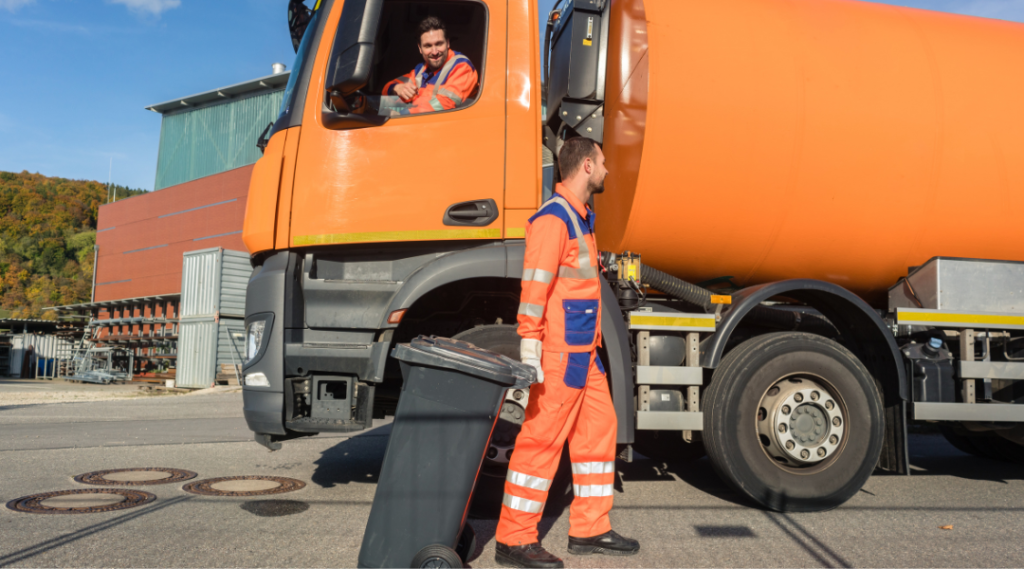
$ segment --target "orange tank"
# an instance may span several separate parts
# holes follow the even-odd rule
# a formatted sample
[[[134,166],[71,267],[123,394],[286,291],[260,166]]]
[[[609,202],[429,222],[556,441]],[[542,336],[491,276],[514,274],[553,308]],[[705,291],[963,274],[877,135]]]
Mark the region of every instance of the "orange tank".
[[[613,2],[604,142],[610,171],[606,193],[596,198],[598,242],[602,250],[641,252],[646,263],[694,282],[725,276],[742,285],[793,278],[815,278],[837,283],[876,303],[884,302],[884,291],[912,267],[936,255],[1024,261],[1024,75],[1019,71],[1024,52],[1024,24],[844,0],[628,0]]]

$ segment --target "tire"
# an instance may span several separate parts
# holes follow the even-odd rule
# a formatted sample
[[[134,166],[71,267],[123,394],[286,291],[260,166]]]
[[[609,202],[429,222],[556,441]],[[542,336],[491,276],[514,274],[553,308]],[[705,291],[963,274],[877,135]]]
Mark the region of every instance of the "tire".
[[[434,568],[438,569],[457,568],[462,568],[463,564],[462,560],[456,552],[448,547],[436,544],[427,546],[420,550],[413,559],[410,565],[413,569],[424,568]]]
[[[499,517],[510,455],[514,447],[514,442],[525,416],[525,408],[513,400],[507,399],[488,445],[488,452],[495,448],[504,460],[499,460],[486,454],[477,481],[470,507],[469,516],[476,519],[495,519]],[[520,357],[520,338],[514,325],[497,324],[478,326],[455,335],[453,339],[469,342],[481,348],[490,350],[518,361]],[[558,470],[554,476],[545,507],[545,515],[566,507],[573,497],[571,467],[566,445]]]
[[[825,511],[841,505],[862,487],[878,463],[884,436],[883,408],[875,382],[865,366],[846,348],[827,338],[806,333],[788,332],[762,335],[737,345],[724,359],[705,394],[703,440],[715,471],[738,492],[764,508],[786,512]]]
[[[635,431],[634,449],[643,455],[657,461],[669,462],[698,460],[706,455],[706,451],[702,441],[697,441],[690,443],[685,442],[682,437],[682,433],[678,431],[645,431]]]

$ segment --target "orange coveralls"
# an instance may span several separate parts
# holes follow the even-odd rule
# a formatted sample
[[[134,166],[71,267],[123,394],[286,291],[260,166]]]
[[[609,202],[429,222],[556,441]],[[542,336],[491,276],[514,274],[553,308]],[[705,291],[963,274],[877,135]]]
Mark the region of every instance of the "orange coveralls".
[[[496,541],[515,547],[537,542],[537,527],[566,439],[569,443],[575,497],[570,508],[570,536],[584,538],[603,534],[611,529],[608,513],[612,506],[612,492],[615,474],[616,420],[603,366],[595,350],[601,343],[601,313],[598,253],[594,236],[594,213],[559,184],[555,195],[528,221],[518,332],[523,339],[541,339],[544,383],[532,385],[525,420],[510,461]]]
[[[405,115],[441,111],[459,107],[476,94],[478,83],[478,74],[468,57],[453,50],[449,50],[448,57],[443,67],[435,72],[428,71],[424,63],[420,63],[410,72],[387,83],[383,90],[383,96],[395,96],[395,87],[403,83],[415,82],[418,92],[411,101],[403,101],[404,105],[393,109],[397,115]]]

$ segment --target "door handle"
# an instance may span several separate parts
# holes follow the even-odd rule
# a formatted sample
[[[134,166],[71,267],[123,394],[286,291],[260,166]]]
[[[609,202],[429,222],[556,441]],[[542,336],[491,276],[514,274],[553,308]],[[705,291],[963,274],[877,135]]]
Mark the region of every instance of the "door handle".
[[[498,219],[499,213],[495,200],[490,199],[461,202],[449,206],[444,214],[443,223],[448,226],[484,226],[489,225]]]

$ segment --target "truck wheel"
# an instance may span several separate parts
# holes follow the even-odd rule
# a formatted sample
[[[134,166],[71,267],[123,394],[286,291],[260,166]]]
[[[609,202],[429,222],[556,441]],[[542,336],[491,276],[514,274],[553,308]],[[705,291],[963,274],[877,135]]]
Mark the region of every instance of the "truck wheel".
[[[487,449],[481,471],[482,476],[505,478],[515,441],[525,417],[525,412],[529,390],[523,390],[520,398],[506,396],[496,425]],[[481,348],[490,350],[518,361],[520,357],[520,339],[515,325],[481,325],[457,334],[452,338],[471,343]]]
[[[413,559],[409,566],[413,568],[429,568],[436,569],[463,568],[462,560],[456,552],[448,547],[436,544],[427,546],[420,550]]]
[[[787,332],[762,335],[740,344],[725,357],[705,394],[703,436],[708,455],[717,473],[737,491],[767,509],[794,512],[823,511],[837,507],[854,495],[865,483],[878,462],[883,441],[883,409],[874,380],[862,363],[843,346],[826,338],[807,333]]]
[[[517,399],[514,391],[507,394],[497,423],[488,445],[470,506],[469,516],[478,519],[494,519],[500,515],[505,480],[515,441],[524,420],[529,394],[529,389],[522,390],[523,396]],[[518,361],[520,357],[520,337],[517,332],[517,326],[497,324],[479,326],[456,334],[453,338],[471,343],[478,347],[490,350]],[[559,467],[552,482],[545,508],[563,508],[573,499],[571,467],[566,445]]]

